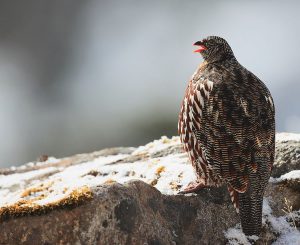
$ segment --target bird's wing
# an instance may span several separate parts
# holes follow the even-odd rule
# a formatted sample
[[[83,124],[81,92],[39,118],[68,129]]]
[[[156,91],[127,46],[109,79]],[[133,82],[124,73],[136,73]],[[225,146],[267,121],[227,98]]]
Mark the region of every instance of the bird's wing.
[[[270,168],[266,172],[270,172],[274,157],[274,141],[275,137],[274,132],[274,107],[271,95],[261,82],[252,84],[251,86],[239,83],[231,83],[221,82],[205,81],[202,83],[213,82],[213,87],[209,94],[205,93],[205,85],[201,87],[199,85],[200,94],[207,95],[202,110],[202,115],[200,118],[200,129],[195,129],[194,133],[205,153],[206,159],[209,165],[218,176],[225,180],[235,191],[242,192],[246,192],[249,182],[249,173],[255,173],[262,168]]]

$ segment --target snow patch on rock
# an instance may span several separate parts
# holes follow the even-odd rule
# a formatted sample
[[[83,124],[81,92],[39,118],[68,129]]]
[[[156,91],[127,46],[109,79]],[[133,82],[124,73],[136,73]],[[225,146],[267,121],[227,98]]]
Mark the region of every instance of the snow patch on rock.
[[[276,142],[280,142],[295,141],[299,142],[300,140],[300,134],[292,133],[287,133],[283,132],[285,133],[277,133],[275,139],[276,137]]]
[[[196,176],[192,167],[189,163],[186,155],[182,153],[169,155],[161,157],[143,158],[139,161],[133,162],[126,162],[125,157],[143,155],[148,156],[154,154],[163,150],[180,144],[178,136],[170,139],[164,136],[160,140],[156,140],[144,146],[138,147],[131,155],[127,154],[123,154],[107,156],[101,156],[91,161],[84,162],[76,165],[64,167],[50,167],[32,171],[7,175],[0,175],[0,208],[4,206],[11,205],[19,201],[26,200],[31,200],[33,204],[45,205],[59,200],[67,196],[75,189],[85,186],[92,187],[117,182],[123,184],[131,180],[141,180],[155,187],[164,194],[174,195],[180,190],[182,186],[186,186],[189,182],[195,180]]]

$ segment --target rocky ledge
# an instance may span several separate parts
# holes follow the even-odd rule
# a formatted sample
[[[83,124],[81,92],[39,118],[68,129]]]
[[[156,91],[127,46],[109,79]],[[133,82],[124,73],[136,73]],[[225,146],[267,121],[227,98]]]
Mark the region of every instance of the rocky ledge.
[[[241,231],[238,217],[231,203],[226,187],[203,189],[196,195],[178,195],[177,193],[195,177],[192,167],[188,162],[186,154],[182,152],[178,137],[169,138],[164,137],[139,148],[111,148],[87,154],[81,154],[61,159],[44,156],[37,162],[29,163],[20,167],[0,170],[0,225],[1,229],[0,244],[126,244],[171,245],[216,244],[250,244]],[[300,134],[278,133],[276,137],[276,160],[272,176],[265,195],[263,213],[263,231],[260,239],[255,242],[259,244],[300,244]]]

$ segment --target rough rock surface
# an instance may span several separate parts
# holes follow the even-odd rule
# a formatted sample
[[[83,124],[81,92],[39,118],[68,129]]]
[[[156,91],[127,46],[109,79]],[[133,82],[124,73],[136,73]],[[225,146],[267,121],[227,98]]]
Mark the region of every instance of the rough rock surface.
[[[239,219],[231,203],[226,187],[203,189],[196,195],[177,195],[175,194],[195,176],[189,174],[192,169],[188,163],[186,156],[182,151],[177,137],[170,139],[165,138],[138,148],[114,148],[88,154],[82,154],[62,159],[50,158],[44,162],[31,163],[18,168],[2,169],[0,179],[0,227],[1,231],[0,244],[146,244],[150,245],[213,244],[249,244],[238,227]],[[280,134],[276,143],[276,162],[271,180],[266,191],[264,207],[263,232],[256,244],[300,244],[300,186],[299,159],[300,135]]]

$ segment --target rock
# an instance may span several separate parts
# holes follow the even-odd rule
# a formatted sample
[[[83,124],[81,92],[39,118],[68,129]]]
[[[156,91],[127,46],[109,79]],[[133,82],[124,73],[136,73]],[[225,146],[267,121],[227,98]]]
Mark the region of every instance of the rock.
[[[200,241],[204,244],[217,244],[224,241],[223,230],[238,223],[238,218],[223,187],[210,190],[204,190],[199,195],[206,197],[201,199],[197,196],[171,196],[163,195],[154,188],[141,181],[132,181],[125,185],[115,184],[93,188],[94,199],[70,210],[65,208],[54,210],[46,215],[28,216],[3,221],[1,225],[2,235],[0,239],[0,243],[18,244],[21,240],[24,244],[32,244],[34,240],[40,244],[163,244],[196,244]]]
[[[171,139],[165,137],[138,148],[114,148],[88,154],[82,154],[62,159],[49,158],[44,162],[31,163],[18,168],[3,170],[0,179],[0,225],[1,231],[0,244],[146,244],[150,245],[213,244],[246,244],[248,239],[243,236],[239,227],[239,218],[232,205],[226,187],[203,189],[196,195],[177,195],[178,190],[194,178],[193,171],[180,147],[178,136]],[[270,181],[265,194],[263,232],[256,244],[296,244],[300,239],[299,227],[300,221],[300,175],[297,171],[297,153],[299,141],[289,140],[290,135],[279,135],[277,142],[276,157],[277,162],[274,167],[274,177],[282,177]],[[287,155],[291,152],[291,160]]]
[[[290,172],[290,171],[300,169],[300,142],[298,141],[282,141],[284,142],[277,141],[276,148],[276,153],[274,169],[273,168],[272,175],[274,177],[279,177],[284,174]]]

